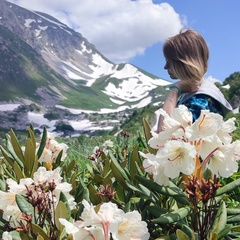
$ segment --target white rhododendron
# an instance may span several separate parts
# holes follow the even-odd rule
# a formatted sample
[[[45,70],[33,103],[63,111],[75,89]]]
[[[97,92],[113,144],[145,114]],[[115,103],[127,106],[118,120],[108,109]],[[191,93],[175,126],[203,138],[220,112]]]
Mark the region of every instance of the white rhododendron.
[[[46,144],[42,154],[40,158],[39,157],[39,162],[45,162],[50,163],[55,162],[57,157],[62,150],[62,154],[61,161],[62,161],[66,158],[68,146],[64,143],[59,143],[55,140],[55,136],[53,133],[49,133],[48,131],[47,135]]]
[[[73,197],[69,193],[72,188],[71,184],[62,181],[62,177],[60,175],[60,166],[54,170],[47,171],[45,167],[39,167],[35,173],[33,179],[30,178],[20,179],[19,183],[18,183],[12,179],[7,179],[8,192],[0,191],[0,208],[3,212],[3,218],[8,221],[11,220],[12,223],[15,220],[20,220],[22,214],[20,210],[17,205],[15,197],[16,197],[16,194],[20,194],[26,196],[27,192],[31,191],[32,196],[37,197],[39,193],[39,190],[35,190],[37,186],[44,186],[43,190],[54,183],[54,188],[52,194],[54,201],[54,206],[57,206],[61,192],[63,192],[66,197],[70,207],[72,210],[76,204]]]
[[[148,144],[153,148],[157,150],[156,154],[144,153],[139,154],[144,158],[143,165],[145,171],[152,175],[155,182],[161,185],[169,185],[169,179],[178,177],[182,173],[188,175],[193,174],[196,169],[196,159],[201,160],[201,168],[203,172],[207,168],[214,174],[224,177],[228,177],[238,170],[238,161],[240,157],[239,151],[240,147],[240,142],[238,141],[233,142],[231,134],[236,128],[235,125],[235,118],[231,118],[224,122],[222,115],[210,112],[207,110],[202,110],[198,119],[194,123],[192,120],[192,115],[186,106],[180,105],[177,109],[176,107],[170,117],[163,109],[160,109],[160,114],[164,116],[163,129],[160,133],[151,132],[153,137],[149,139]]]
[[[122,210],[118,208],[116,204],[110,202],[104,203],[97,210],[96,206],[91,205],[85,200],[83,200],[84,209],[81,218],[83,220],[71,223],[64,219],[59,219],[60,223],[65,226],[65,229],[68,234],[72,234],[74,240],[81,240],[85,239],[94,240],[110,239],[111,235],[113,240],[148,240],[150,235],[149,235],[146,222],[142,221],[140,213],[136,211],[126,213]]]

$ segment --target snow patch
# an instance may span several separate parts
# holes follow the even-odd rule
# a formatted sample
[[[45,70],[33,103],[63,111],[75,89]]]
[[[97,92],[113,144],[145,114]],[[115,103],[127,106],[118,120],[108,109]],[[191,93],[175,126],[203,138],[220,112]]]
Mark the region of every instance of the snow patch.
[[[21,105],[19,104],[1,104],[0,107],[0,111],[12,111],[16,109]]]
[[[32,22],[36,22],[35,19],[25,19],[25,23],[24,24],[27,28],[32,27],[30,26]]]

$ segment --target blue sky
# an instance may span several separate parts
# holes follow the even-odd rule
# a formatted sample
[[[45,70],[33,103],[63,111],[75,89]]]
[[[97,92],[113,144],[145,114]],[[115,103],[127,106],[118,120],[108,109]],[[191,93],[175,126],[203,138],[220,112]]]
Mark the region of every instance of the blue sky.
[[[182,27],[193,28],[203,35],[210,49],[210,54],[209,69],[206,76],[222,81],[236,71],[240,71],[240,65],[239,61],[240,51],[240,0],[169,0],[165,1],[155,0],[63,0],[34,0],[34,4],[28,0],[8,0],[29,9],[45,12],[53,16],[75,30],[79,32],[92,43],[93,43],[102,54],[115,63],[128,62],[133,64],[163,79],[170,80],[169,76],[163,68],[165,60],[162,53],[162,44],[167,38],[177,34]]]
[[[168,0],[168,2],[178,14],[186,16],[187,20],[187,26],[196,30],[202,34],[208,44],[210,52],[209,67],[206,77],[211,76],[221,81],[228,77],[231,74],[240,70],[240,0],[203,0],[199,1],[189,0]],[[144,55],[133,58],[130,62],[147,70],[152,73],[169,80],[169,76],[163,69],[164,63],[164,59],[161,55],[162,43],[160,42],[147,49]],[[157,4],[163,1],[152,1]]]

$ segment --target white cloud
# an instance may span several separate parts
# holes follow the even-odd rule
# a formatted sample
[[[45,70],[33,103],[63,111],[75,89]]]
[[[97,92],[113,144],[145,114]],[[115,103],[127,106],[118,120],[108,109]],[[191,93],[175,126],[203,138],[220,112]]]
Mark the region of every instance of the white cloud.
[[[114,62],[121,62],[126,61],[140,54],[144,54],[146,49],[159,41],[163,41],[167,38],[179,32],[182,27],[186,23],[186,19],[180,17],[168,3],[154,4],[151,0],[137,0],[133,1],[129,0],[64,0],[36,0],[32,1],[26,0],[10,0],[10,1],[28,9],[35,10],[47,13],[53,16],[70,27],[79,32],[92,43],[96,46],[98,50],[108,58]]]
[[[217,82],[222,83],[222,81],[213,77],[214,76],[207,76],[209,77],[205,78],[214,83]]]

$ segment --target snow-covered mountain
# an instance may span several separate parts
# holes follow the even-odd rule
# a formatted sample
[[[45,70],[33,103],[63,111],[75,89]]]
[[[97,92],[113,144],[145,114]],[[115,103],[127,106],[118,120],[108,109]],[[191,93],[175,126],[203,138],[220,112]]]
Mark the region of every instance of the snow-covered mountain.
[[[157,103],[165,91],[165,87],[169,82],[152,75],[130,64],[114,64],[106,58],[85,38],[79,33],[75,31],[51,16],[44,13],[28,10],[8,2],[4,0],[0,0],[0,40],[2,51],[6,51],[5,62],[1,61],[0,68],[2,75],[0,80],[4,85],[1,91],[9,92],[9,94],[1,94],[0,101],[5,103],[10,101],[19,104],[29,104],[34,103],[44,108],[56,106],[60,109],[70,109],[71,111],[103,113],[114,112],[119,112],[129,109],[141,108],[151,103]],[[8,86],[12,84],[17,86],[14,90]]]

